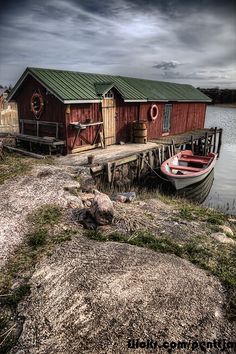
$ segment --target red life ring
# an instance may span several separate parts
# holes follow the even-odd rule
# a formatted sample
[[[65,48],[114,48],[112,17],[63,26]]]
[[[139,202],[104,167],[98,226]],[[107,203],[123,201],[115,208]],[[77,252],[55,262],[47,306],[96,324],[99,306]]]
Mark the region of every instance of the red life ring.
[[[42,113],[44,105],[43,97],[42,97],[41,93],[34,92],[31,98],[31,111],[37,116],[38,116]]]
[[[150,116],[153,121],[157,119],[159,113],[158,106],[154,104],[154,105],[151,106],[150,115]]]

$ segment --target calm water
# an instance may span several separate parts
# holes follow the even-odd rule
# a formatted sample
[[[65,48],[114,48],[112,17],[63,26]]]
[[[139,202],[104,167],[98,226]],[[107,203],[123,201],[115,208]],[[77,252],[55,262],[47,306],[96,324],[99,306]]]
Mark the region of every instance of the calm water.
[[[216,127],[223,128],[223,139],[219,158],[216,164],[214,173],[215,177],[210,193],[204,203],[205,205],[219,209],[230,214],[236,215],[236,108],[226,108],[209,106],[207,109],[205,128]]]

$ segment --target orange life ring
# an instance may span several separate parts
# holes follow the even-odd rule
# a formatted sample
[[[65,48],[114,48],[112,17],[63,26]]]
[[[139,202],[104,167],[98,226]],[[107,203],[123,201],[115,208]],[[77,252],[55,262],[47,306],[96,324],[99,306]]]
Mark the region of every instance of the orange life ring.
[[[153,119],[153,121],[157,119],[159,113],[158,106],[154,104],[154,105],[151,106],[150,115],[152,121]]]
[[[43,97],[42,97],[41,93],[36,92],[32,94],[31,101],[31,111],[37,116],[38,116],[42,113],[44,105]]]

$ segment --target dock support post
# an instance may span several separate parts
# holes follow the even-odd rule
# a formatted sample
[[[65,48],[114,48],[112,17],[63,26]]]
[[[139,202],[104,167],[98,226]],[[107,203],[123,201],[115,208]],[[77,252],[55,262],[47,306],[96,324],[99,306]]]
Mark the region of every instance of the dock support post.
[[[214,132],[214,136],[213,147],[213,151],[211,152],[215,153],[216,147],[217,132],[217,127],[215,127]]]
[[[165,160],[165,148],[163,144],[162,146],[162,162],[166,161]]]
[[[204,147],[204,151],[203,155],[206,156],[207,155],[208,143],[208,134],[206,131],[205,136],[204,141],[205,139]]]
[[[173,155],[177,154],[176,153],[174,141],[172,138],[171,142],[172,140],[173,151]]]
[[[161,166],[161,162],[162,164],[161,159],[161,155],[160,146],[158,149],[158,156],[159,162],[159,166]]]
[[[191,135],[191,149],[194,155],[194,142],[193,135]]]
[[[217,151],[218,157],[219,157],[221,145],[222,143],[222,131],[223,133],[222,127],[220,130],[219,128],[219,133],[218,146]]]

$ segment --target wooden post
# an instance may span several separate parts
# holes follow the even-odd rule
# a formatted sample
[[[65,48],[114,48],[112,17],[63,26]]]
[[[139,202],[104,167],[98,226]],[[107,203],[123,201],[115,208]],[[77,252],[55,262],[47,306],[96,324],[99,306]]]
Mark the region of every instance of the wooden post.
[[[155,168],[158,166],[158,162],[157,151],[155,148],[153,151],[153,164]]]
[[[159,147],[158,150],[158,156],[159,160],[159,164],[160,166],[162,162],[161,159],[161,152]]]
[[[113,187],[114,183],[115,172],[116,168],[116,162],[114,162],[112,166],[112,170],[111,181],[111,187]]]
[[[213,135],[210,135],[209,138],[209,147],[208,152],[211,152],[212,150],[212,143]]]
[[[153,159],[152,152],[151,149],[148,153],[149,161],[149,165],[150,163],[151,168],[153,168]]]
[[[165,160],[165,149],[163,144],[162,146],[162,162],[166,161]]]
[[[171,156],[171,149],[169,144],[168,146],[168,153],[169,159]]]
[[[176,153],[174,141],[172,138],[171,142],[172,140],[173,151],[174,156]]]
[[[194,155],[194,139],[192,134],[191,136],[191,149]]]
[[[111,177],[112,179],[111,172],[111,163],[109,162],[108,161],[106,165],[107,173],[107,177],[108,183],[111,183]]]
[[[205,141],[204,146],[204,151],[203,155],[206,156],[207,152],[208,138],[208,134],[206,131],[205,135],[205,139],[204,137]]]
[[[217,153],[219,158],[220,153],[220,150],[222,142],[222,135],[223,129],[221,129],[223,128],[219,129],[219,133],[218,144]]]
[[[213,147],[213,151],[211,152],[215,153],[216,147],[217,132],[217,127],[215,127],[214,132],[214,136]]]

